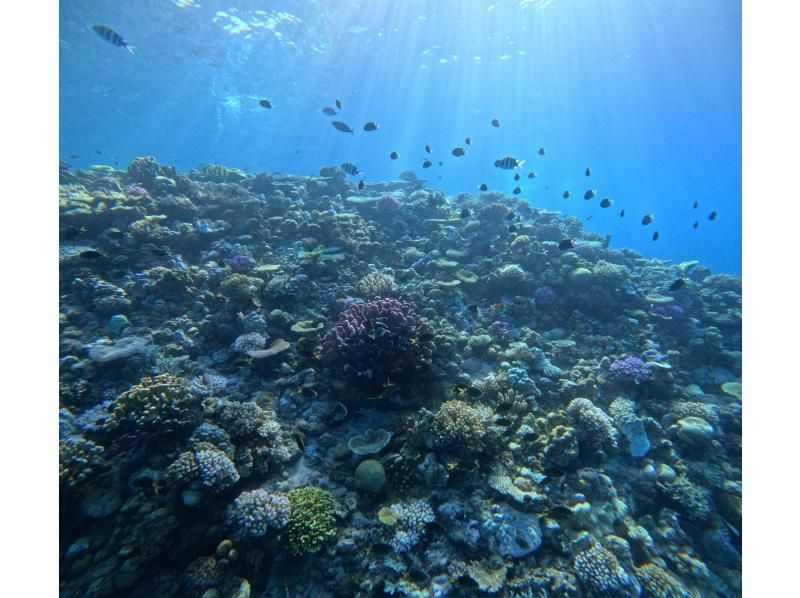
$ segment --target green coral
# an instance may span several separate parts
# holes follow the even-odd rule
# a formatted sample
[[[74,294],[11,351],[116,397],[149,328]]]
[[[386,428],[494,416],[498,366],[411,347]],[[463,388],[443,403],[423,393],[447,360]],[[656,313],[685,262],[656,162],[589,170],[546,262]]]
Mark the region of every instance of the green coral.
[[[334,536],[336,531],[333,496],[328,492],[318,487],[305,487],[291,491],[288,496],[291,507],[291,514],[288,525],[289,552],[295,556],[305,553],[315,553],[319,551],[326,540]]]
[[[169,432],[188,427],[197,420],[196,403],[186,380],[162,373],[152,378],[146,376],[137,384],[117,397],[111,427],[129,429],[135,433],[146,433]]]

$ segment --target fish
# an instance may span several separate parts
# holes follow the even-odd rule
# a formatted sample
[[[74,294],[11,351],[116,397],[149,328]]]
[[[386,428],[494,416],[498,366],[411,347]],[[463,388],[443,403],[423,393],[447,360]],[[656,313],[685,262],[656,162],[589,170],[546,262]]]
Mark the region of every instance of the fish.
[[[592,219],[593,217],[593,215],[590,215],[586,217],[587,222],[588,221]]]
[[[492,120],[491,123],[492,126],[497,128],[500,127],[500,121],[496,118]]]
[[[440,161],[438,161],[438,165],[441,166],[443,165],[443,163],[440,159]],[[439,178],[441,179],[441,175]]]
[[[519,160],[510,156],[505,157],[495,161],[494,165],[499,168],[509,170],[507,169],[512,169],[521,168],[525,161],[523,160]]]
[[[693,225],[694,230],[699,228],[699,221],[695,221]]]
[[[517,232],[517,228],[516,226],[512,224],[513,225],[508,226],[508,232],[511,233],[515,233]]]
[[[625,209],[623,208],[620,212],[619,216],[622,218],[625,216]]]
[[[479,189],[484,192],[488,190],[488,185],[484,183],[483,183],[479,185]]]
[[[358,166],[348,162],[346,162],[341,164],[340,168],[346,173],[353,176],[360,174],[360,172],[357,167]]]
[[[259,102],[260,105],[265,108],[269,109],[273,108],[271,102],[267,99],[261,99]]]
[[[534,172],[529,172],[527,176],[528,179],[532,179],[536,178],[537,174]]]
[[[597,195],[597,190],[593,189],[588,189],[584,194],[584,199],[589,200],[593,198]]]
[[[585,176],[587,176],[587,177],[591,176],[591,168],[589,167],[587,167],[585,171]]]
[[[338,99],[336,99],[335,102],[336,105],[339,110],[341,110],[342,106],[341,101]]]
[[[483,394],[478,388],[469,385],[463,384],[458,384],[453,387],[453,391],[457,394],[466,394],[473,397],[477,397]]]
[[[79,258],[86,259],[92,259],[90,260],[97,259],[103,257],[103,254],[98,251],[89,249],[91,250],[85,250],[77,254]]]
[[[329,116],[332,116],[337,114],[337,112],[334,108],[330,107],[326,107],[322,109],[323,113]]]
[[[687,283],[685,279],[681,278],[680,278],[676,280],[670,285],[670,286],[668,290],[671,291],[676,291],[681,289],[685,287]]]
[[[575,246],[574,242],[570,239],[566,239],[562,241],[561,241],[558,246],[559,250],[564,251],[574,248]]]
[[[511,221],[512,219],[513,221],[516,216],[514,212],[509,212],[506,216],[506,220]]]
[[[84,227],[77,227],[71,225],[59,230],[59,238],[66,240],[72,240],[76,238],[88,230]]]
[[[460,218],[463,219],[469,218],[471,214],[471,212],[468,208],[464,208],[461,212],[460,214]]]
[[[339,121],[332,121],[331,123],[333,127],[342,132],[345,132],[353,134],[354,132],[346,123]]]
[[[69,159],[78,159],[80,156],[77,154],[70,154],[69,157]]]
[[[659,232],[660,231],[655,231],[652,236],[652,240],[654,241],[658,240],[660,235]]]
[[[98,149],[96,151],[97,154],[102,154],[102,150]]]
[[[613,205],[613,201],[609,198],[605,198],[601,200],[600,205],[601,208],[607,208]]]
[[[647,214],[643,217],[642,221],[642,225],[648,225],[653,222],[654,218],[652,214]]]
[[[364,125],[363,129],[366,131],[374,131],[378,129],[379,129],[379,125],[373,122],[369,122]]]
[[[497,311],[501,311],[505,310],[507,306],[506,304],[502,302],[498,302],[491,305],[491,307]]]
[[[699,201],[695,201],[693,205],[693,209],[696,209],[700,207]]]
[[[431,161],[426,159],[423,163],[422,166],[424,168],[428,168],[433,165]]]
[[[116,228],[110,228],[103,234],[107,237],[113,239],[120,239],[124,237],[124,232]]]
[[[134,53],[135,47],[129,44],[116,32],[109,27],[101,24],[96,24],[91,27],[95,33],[108,42],[118,47],[122,47],[126,49],[131,53]]]
[[[399,156],[398,152],[394,151],[390,153],[390,159],[395,160],[399,158]]]
[[[708,220],[712,221],[716,219],[717,215],[717,211],[713,211],[709,214],[708,219]]]
[[[562,197],[566,199],[570,197],[570,192],[568,190],[563,192]]]
[[[521,177],[519,173],[516,173],[514,177],[515,182],[516,181],[519,181]]]
[[[470,313],[474,314],[478,314],[479,310],[477,304],[468,304],[467,309]]]
[[[472,143],[472,141],[470,137],[467,137],[465,140],[465,144],[467,145],[471,145]]]
[[[425,151],[430,154],[431,152],[432,154],[432,150],[430,145],[426,145],[425,147]]]
[[[451,154],[457,157],[463,156],[467,153],[466,152],[463,148],[459,147],[457,147],[452,150]]]
[[[545,148],[541,147],[540,147],[538,151],[538,153],[540,156],[544,156],[546,153],[546,152]]]
[[[361,180],[360,180],[358,184],[358,188],[360,191],[364,189],[365,187],[365,183],[363,179]]]
[[[520,187],[516,187],[512,192],[514,194],[519,194],[523,191],[522,190]]]

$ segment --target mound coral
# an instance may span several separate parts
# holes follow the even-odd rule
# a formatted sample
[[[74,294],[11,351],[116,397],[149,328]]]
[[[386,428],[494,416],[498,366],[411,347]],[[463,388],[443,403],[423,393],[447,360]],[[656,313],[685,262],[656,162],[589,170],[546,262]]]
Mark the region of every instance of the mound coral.
[[[145,377],[137,384],[117,397],[112,418],[111,427],[136,435],[146,435],[179,431],[186,429],[197,422],[199,418],[198,406],[186,380],[167,374],[162,374],[154,377]]]
[[[599,595],[618,595],[627,586],[631,584],[631,579],[619,563],[615,555],[598,543],[594,543],[591,547],[577,553],[574,558],[573,566],[577,576],[587,589]]]
[[[290,518],[291,508],[289,499],[285,495],[278,493],[271,493],[263,488],[244,492],[235,499],[229,510],[229,517],[234,525],[238,534],[243,536],[258,537],[264,536],[271,530],[280,530],[286,527]]]
[[[650,376],[650,367],[641,359],[634,356],[626,356],[615,360],[610,367],[611,376],[615,379],[621,382],[632,382],[636,384],[649,380]]]
[[[478,412],[465,402],[458,400],[450,400],[443,403],[439,410],[433,418],[432,431],[435,445],[442,448],[451,449],[463,449],[473,451],[481,448],[485,430]]]
[[[377,297],[371,301],[354,304],[339,314],[338,322],[326,335],[323,342],[323,357],[328,365],[335,367],[348,380],[363,388],[375,388],[384,385],[391,378],[398,379],[413,373],[420,373],[430,365],[435,348],[432,329],[426,321],[419,316],[412,304],[392,299]]]

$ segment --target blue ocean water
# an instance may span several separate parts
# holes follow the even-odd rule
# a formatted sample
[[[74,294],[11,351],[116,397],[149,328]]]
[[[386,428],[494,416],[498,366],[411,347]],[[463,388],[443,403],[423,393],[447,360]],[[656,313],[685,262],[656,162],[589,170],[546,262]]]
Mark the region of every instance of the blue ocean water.
[[[717,272],[741,272],[741,8],[738,2],[666,2],[658,0],[514,0],[500,1],[412,0],[240,2],[141,0],[134,2],[87,0],[60,3],[60,155],[75,168],[117,163],[123,168],[136,156],[151,155],[184,171],[211,161],[248,170],[312,175],[322,166],[352,161],[368,180],[390,180],[407,168],[447,193],[476,192],[480,184],[509,193],[518,185],[531,205],[581,217],[587,230],[612,235],[612,247],[629,247],[651,257],[679,262],[698,258]],[[136,48],[133,54],[102,40],[90,27],[97,22],[111,27]],[[321,110],[339,98],[343,107],[336,117],[356,130],[352,136],[335,130]],[[492,163],[507,155],[526,160],[519,183]],[[432,147],[432,168],[422,169],[426,143]],[[591,187],[599,190],[595,200],[584,201],[583,192]],[[361,130],[369,120],[381,125],[374,133]],[[604,196],[615,200],[609,210],[598,207]],[[655,222],[644,228],[640,219],[651,212]],[[463,158],[450,155],[455,146],[468,150]],[[272,110],[258,105],[262,97],[271,100]]]

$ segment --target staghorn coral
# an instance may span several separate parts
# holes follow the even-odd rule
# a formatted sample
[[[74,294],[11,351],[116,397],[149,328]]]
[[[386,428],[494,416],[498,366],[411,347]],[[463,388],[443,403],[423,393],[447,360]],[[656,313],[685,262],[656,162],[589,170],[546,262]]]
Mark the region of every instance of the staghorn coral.
[[[169,374],[160,374],[153,378],[145,377],[136,385],[119,395],[116,400],[112,417],[111,427],[123,432],[142,436],[186,430],[199,420],[199,406],[195,400],[185,379],[175,377]]]
[[[243,492],[235,499],[229,510],[229,517],[236,530],[237,534],[241,536],[258,537],[264,536],[271,530],[281,530],[286,527],[289,522],[291,510],[290,501],[286,495],[279,493],[271,493],[264,489],[259,489]]]
[[[435,445],[441,448],[466,450],[472,452],[477,451],[482,448],[485,429],[478,413],[473,407],[460,400],[450,400],[444,402],[434,417],[431,428]]]
[[[165,478],[170,485],[178,487],[192,484],[213,495],[221,493],[235,485],[241,479],[233,462],[227,454],[212,444],[204,442],[198,442],[192,451],[183,452],[167,469],[165,473]]]
[[[389,381],[390,377],[397,379],[405,375],[424,372],[430,364],[435,348],[433,341],[433,330],[427,322],[419,316],[412,304],[392,299],[376,298],[368,302],[354,304],[339,314],[338,322],[326,335],[323,342],[323,359],[351,382],[362,387],[371,388],[380,387]]]
[[[79,435],[71,434],[59,440],[59,482],[61,487],[74,488],[83,484],[104,467],[103,456],[105,448]]]
[[[336,526],[334,512],[334,500],[330,493],[320,488],[314,487],[306,487],[293,490],[287,495],[291,506],[291,514],[287,525],[288,531],[288,548],[291,554],[298,555],[305,553],[315,553],[319,551],[327,540],[336,534]]]

